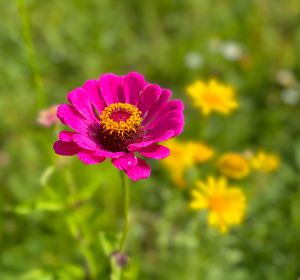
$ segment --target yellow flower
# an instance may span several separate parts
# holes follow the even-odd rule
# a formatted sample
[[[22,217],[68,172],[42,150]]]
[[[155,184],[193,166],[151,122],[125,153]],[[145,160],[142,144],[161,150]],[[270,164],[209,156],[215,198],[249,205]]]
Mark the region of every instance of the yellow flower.
[[[197,182],[197,188],[192,190],[192,200],[189,205],[191,209],[198,210],[207,209],[209,212],[208,220],[208,224],[213,227],[217,227],[222,233],[226,233],[231,225],[237,225],[241,223],[244,217],[246,208],[246,199],[244,194],[240,188],[236,187],[228,187],[227,180],[224,178],[216,179],[210,176],[206,182],[200,181]]]
[[[195,106],[202,110],[202,113],[207,117],[212,111],[218,112],[227,116],[230,112],[238,107],[238,102],[236,101],[235,94],[233,87],[221,84],[216,81],[212,79],[207,83],[199,81],[195,81],[194,83],[187,87],[187,91],[188,95],[192,98]]]
[[[260,151],[255,155],[254,155],[252,159],[250,160],[252,168],[258,170],[265,172],[271,172],[276,170],[277,169],[278,169],[280,163],[280,159],[277,154],[267,153]]]
[[[179,187],[185,187],[186,183],[184,177],[184,175],[188,168],[192,167],[198,163],[202,163],[210,159],[214,155],[214,151],[208,146],[202,143],[189,141],[185,142],[181,142],[177,140],[170,140],[165,145],[169,147],[171,153],[169,157],[160,162],[170,171],[171,177],[175,184]]]
[[[245,177],[249,174],[250,170],[249,164],[245,157],[238,153],[224,153],[219,159],[217,164],[220,171],[223,175],[230,178],[239,179]]]

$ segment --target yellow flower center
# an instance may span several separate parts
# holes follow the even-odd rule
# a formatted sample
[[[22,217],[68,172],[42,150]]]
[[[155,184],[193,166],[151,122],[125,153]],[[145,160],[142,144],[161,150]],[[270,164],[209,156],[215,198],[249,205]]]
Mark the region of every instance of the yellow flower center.
[[[224,197],[218,196],[213,196],[209,198],[208,201],[209,208],[213,210],[214,211],[219,212],[226,211],[226,210],[228,207],[228,203]]]
[[[245,171],[243,170],[247,169],[247,162],[242,159],[238,158],[236,158],[232,157],[232,158],[222,162],[223,166],[222,166],[223,168],[239,172],[240,171]]]
[[[223,106],[224,104],[223,100],[217,95],[209,91],[203,94],[203,100],[209,104],[209,105],[214,106]]]
[[[99,117],[103,128],[106,131],[110,134],[116,133],[122,136],[129,133],[136,132],[140,126],[142,121],[141,112],[136,106],[130,104],[124,103],[113,103],[104,109]]]

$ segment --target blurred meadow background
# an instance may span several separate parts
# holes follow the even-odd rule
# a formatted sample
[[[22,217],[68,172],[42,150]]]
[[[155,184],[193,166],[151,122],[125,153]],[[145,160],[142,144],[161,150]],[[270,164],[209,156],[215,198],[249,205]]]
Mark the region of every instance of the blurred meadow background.
[[[102,164],[86,166],[75,157],[60,157],[54,154],[52,146],[57,137],[59,124],[47,127],[38,122],[39,111],[66,102],[66,94],[86,80],[99,77],[101,73],[112,72],[121,76],[133,70],[142,73],[146,80],[172,90],[175,97],[185,102],[185,130],[177,141],[207,144],[214,152],[206,161],[193,159],[181,173],[184,184],[175,180],[187,148],[183,147],[171,165],[151,160],[152,174],[149,179],[130,184],[130,228],[126,252],[130,258],[123,279],[206,280],[294,280],[300,278],[300,183],[300,4],[299,0],[208,1],[204,0],[119,1],[115,0],[72,0],[57,1],[20,0],[16,1],[0,1],[0,117],[0,280],[117,279],[112,272],[115,265],[110,255],[114,250],[116,235],[122,229],[123,219],[122,195],[118,170],[108,161]],[[248,199],[244,221],[223,234],[217,228],[207,225],[207,211],[193,211],[189,208],[190,192],[197,180],[206,180],[207,176],[220,177],[217,161],[222,154],[230,152],[240,153],[248,159],[260,150],[274,154],[280,159],[272,172],[261,172],[252,168],[248,176],[239,180],[229,179],[230,185],[238,186]],[[198,80],[206,83],[212,78],[235,89],[239,107],[228,116],[216,113],[205,117],[187,94],[187,87]]]

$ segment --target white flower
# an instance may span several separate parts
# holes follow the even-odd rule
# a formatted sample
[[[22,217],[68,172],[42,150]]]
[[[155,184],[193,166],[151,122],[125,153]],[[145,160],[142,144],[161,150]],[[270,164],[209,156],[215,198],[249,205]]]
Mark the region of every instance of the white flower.
[[[233,41],[226,41],[221,44],[221,48],[220,51],[224,58],[231,61],[235,61],[240,59],[244,54],[244,51],[241,45]]]
[[[186,67],[192,69],[196,69],[201,68],[204,62],[202,55],[196,52],[190,52],[186,54],[184,58],[184,63]]]
[[[278,71],[276,75],[276,79],[279,85],[280,84],[282,86],[289,87],[295,84],[296,83],[296,79],[294,75],[290,70],[286,69],[282,69]]]
[[[297,105],[299,103],[300,99],[300,87],[299,85],[297,89],[297,87],[293,88],[290,88],[282,90],[281,94],[281,98],[284,103],[288,105]]]

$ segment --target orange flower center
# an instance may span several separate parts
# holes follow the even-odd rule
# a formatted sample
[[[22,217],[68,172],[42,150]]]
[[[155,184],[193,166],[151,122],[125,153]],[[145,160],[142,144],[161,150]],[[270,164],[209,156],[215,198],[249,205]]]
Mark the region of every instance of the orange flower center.
[[[220,212],[225,211],[228,205],[228,204],[224,198],[220,196],[214,196],[209,199],[209,208],[213,210],[213,211]]]
[[[223,101],[222,100],[218,95],[214,94],[213,94],[210,92],[206,92],[203,94],[203,98],[205,101],[206,102],[211,105],[219,106],[223,105]]]

